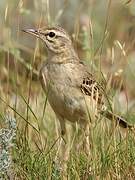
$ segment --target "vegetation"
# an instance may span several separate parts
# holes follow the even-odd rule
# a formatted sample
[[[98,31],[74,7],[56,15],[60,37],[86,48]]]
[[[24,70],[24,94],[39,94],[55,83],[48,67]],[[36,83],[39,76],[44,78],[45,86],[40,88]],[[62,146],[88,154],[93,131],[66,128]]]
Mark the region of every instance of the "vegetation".
[[[134,26],[135,19],[135,5],[134,1],[122,0],[115,1],[109,0],[89,0],[84,1],[78,0],[67,0],[63,1],[43,0],[41,1],[33,0],[1,0],[0,3],[0,61],[0,153],[0,179],[62,179],[59,167],[55,160],[58,153],[59,128],[59,124],[50,106],[38,80],[38,71],[43,60],[46,59],[47,54],[42,43],[32,37],[22,33],[21,29],[46,26],[48,24],[58,24],[65,28],[72,36],[75,47],[78,51],[80,58],[84,60],[90,67],[90,71],[95,72],[96,77],[106,82],[106,93],[112,100],[112,107],[114,111],[126,118],[127,121],[133,124],[135,123],[135,60],[135,24]],[[91,136],[91,156],[89,159],[83,148],[83,145],[79,128],[75,133],[68,163],[68,179],[135,179],[135,133],[122,130],[112,124],[108,124],[106,119],[100,118],[92,125]],[[4,136],[6,141],[2,141]],[[8,144],[3,146],[3,142]],[[4,151],[4,156],[1,155]],[[10,167],[5,165],[7,163]]]

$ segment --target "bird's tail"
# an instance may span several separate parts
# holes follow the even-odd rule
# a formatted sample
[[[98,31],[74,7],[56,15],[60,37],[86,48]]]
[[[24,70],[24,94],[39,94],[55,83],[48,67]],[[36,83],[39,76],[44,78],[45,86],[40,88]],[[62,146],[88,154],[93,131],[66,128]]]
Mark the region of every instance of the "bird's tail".
[[[101,114],[110,120],[112,120],[113,122],[113,119],[117,126],[118,123],[122,128],[134,129],[134,126],[130,124],[123,118],[115,114],[110,111],[101,111]]]

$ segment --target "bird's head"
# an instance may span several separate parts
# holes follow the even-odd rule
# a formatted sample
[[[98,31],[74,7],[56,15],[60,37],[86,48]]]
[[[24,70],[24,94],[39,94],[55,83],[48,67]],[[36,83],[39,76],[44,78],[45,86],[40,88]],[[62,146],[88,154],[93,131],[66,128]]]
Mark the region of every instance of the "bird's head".
[[[35,30],[37,29],[28,29],[22,30],[25,32],[35,36],[40,39],[44,42],[46,46],[48,51],[51,51],[51,53],[55,53],[56,54],[61,53],[66,51],[67,49],[68,48],[72,46],[72,42],[69,36],[65,30],[63,28],[59,27],[45,27],[47,28],[42,28]]]

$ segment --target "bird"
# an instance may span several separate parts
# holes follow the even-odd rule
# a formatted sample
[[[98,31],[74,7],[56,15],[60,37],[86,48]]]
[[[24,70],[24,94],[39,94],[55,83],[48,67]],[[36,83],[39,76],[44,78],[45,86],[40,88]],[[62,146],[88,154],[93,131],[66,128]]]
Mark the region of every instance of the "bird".
[[[83,127],[87,135],[89,135],[89,131],[88,128],[92,120],[97,118],[99,115],[104,116],[108,119],[114,122],[118,125],[125,129],[131,129],[132,125],[127,122],[124,118],[116,114],[112,110],[108,110],[107,105],[107,98],[104,87],[97,81],[94,75],[90,72],[88,68],[80,59],[74,47],[71,39],[69,35],[62,27],[58,26],[46,26],[46,27],[35,29],[24,29],[23,31],[36,37],[43,41],[48,53],[48,56],[46,60],[42,65],[40,70],[39,77],[42,87],[46,94],[48,100],[52,108],[59,120],[61,128],[61,134],[65,136],[66,130],[65,125],[66,121],[75,122],[79,123]]]

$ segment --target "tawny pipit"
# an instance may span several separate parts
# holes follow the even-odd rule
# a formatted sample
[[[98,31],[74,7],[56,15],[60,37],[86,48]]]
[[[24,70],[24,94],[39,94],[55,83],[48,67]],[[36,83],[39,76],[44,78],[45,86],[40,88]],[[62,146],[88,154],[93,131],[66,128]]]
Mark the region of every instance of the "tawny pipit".
[[[72,122],[76,121],[82,125],[87,129],[88,126],[91,120],[95,118],[100,114],[104,115],[107,119],[114,120],[118,124],[124,128],[131,128],[131,126],[122,118],[109,111],[105,107],[105,94],[102,86],[98,84],[93,76],[88,70],[86,66],[81,62],[76,52],[75,51],[70,38],[66,31],[60,27],[47,27],[36,30],[34,29],[28,29],[24,31],[35,36],[43,41],[47,49],[48,53],[48,57],[46,61],[42,66],[40,73],[40,80],[43,88],[47,96],[49,102],[52,108],[56,114],[60,122],[61,126],[61,131],[63,135],[65,132],[65,120],[68,120]]]

